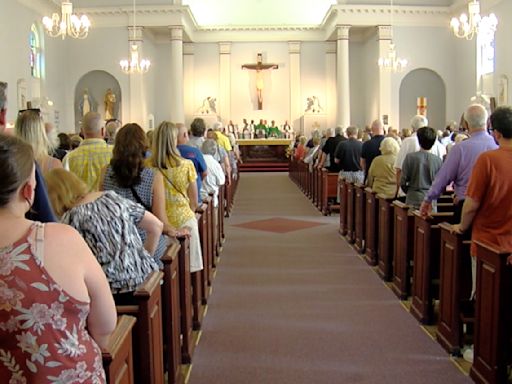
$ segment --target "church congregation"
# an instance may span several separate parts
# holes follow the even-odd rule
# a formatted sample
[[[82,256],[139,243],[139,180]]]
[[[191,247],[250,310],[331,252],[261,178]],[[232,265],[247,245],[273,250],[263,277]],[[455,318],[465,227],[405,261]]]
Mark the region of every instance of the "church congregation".
[[[315,5],[292,1],[251,0],[244,6],[233,0],[213,5],[196,0],[77,0],[64,2],[11,0],[0,6],[0,158],[0,383],[64,383],[190,384],[203,383],[434,383],[438,382],[512,384],[512,186],[512,105],[508,91],[512,54],[507,44],[512,23],[512,0],[496,0],[321,0]],[[386,326],[399,346],[417,343],[418,352],[400,356],[391,344],[378,344]],[[383,356],[372,368],[365,356]],[[367,318],[355,318],[369,306]],[[460,57],[468,63],[457,70]]]

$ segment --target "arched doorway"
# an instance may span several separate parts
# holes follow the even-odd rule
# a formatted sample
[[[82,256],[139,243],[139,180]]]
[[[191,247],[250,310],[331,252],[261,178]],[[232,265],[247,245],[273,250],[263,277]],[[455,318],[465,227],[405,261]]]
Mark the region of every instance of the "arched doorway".
[[[400,122],[400,128],[410,128],[410,119],[417,114],[417,97],[427,97],[427,116],[430,126],[437,129],[444,129],[446,124],[446,88],[443,79],[435,72],[429,69],[421,68],[412,71],[405,76],[402,81],[400,87],[399,100]]]
[[[102,70],[93,70],[82,76],[75,87],[74,101],[75,123],[75,129],[78,133],[80,129],[80,124],[83,114],[89,110],[99,112],[104,118],[108,117],[105,113],[105,98],[110,88],[114,97],[113,117],[120,119],[122,112],[122,99],[121,88],[118,81],[114,76],[107,72]]]

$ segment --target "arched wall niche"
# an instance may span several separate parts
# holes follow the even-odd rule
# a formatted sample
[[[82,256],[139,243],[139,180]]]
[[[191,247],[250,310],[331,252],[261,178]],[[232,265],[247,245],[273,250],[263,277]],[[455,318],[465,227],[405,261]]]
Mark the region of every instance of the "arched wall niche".
[[[111,74],[102,70],[93,70],[83,75],[79,80],[75,88],[74,101],[75,131],[79,133],[81,121],[84,113],[87,109],[86,105],[88,100],[90,110],[98,112],[105,119],[107,118],[105,108],[105,97],[110,88],[115,96],[113,112],[113,117],[119,119],[122,115],[122,96],[120,84],[116,78]]]
[[[426,68],[421,68],[410,71],[401,81],[399,94],[400,128],[401,129],[410,127],[410,121],[413,116],[417,114],[417,101],[418,97],[426,97],[427,101],[427,111],[426,115],[429,121],[429,126],[438,129],[444,129],[446,125],[446,87],[442,78],[435,72]]]

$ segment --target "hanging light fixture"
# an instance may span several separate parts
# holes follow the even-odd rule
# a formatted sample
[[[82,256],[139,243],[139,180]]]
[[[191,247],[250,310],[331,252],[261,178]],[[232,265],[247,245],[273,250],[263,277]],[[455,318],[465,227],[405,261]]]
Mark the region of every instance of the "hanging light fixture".
[[[130,51],[130,55],[129,59],[124,59],[119,62],[122,71],[127,74],[138,73],[142,74],[148,72],[151,64],[149,59],[140,58],[140,54],[139,50],[142,44],[141,27],[136,27],[136,19],[135,0],[133,2],[133,26],[129,32],[131,36],[129,37]]]
[[[480,12],[480,4],[478,0],[471,0],[468,4],[468,14],[464,13],[460,15],[458,19],[454,17],[451,21],[450,25],[455,36],[459,38],[470,40],[477,34],[481,32],[490,33],[494,34],[495,33],[498,22],[496,15],[492,13],[488,16],[481,17]]]
[[[395,72],[399,72],[403,70],[408,64],[408,60],[406,59],[399,58],[397,54],[395,49],[395,45],[392,38],[393,30],[393,17],[394,11],[393,4],[393,0],[391,0],[390,3],[391,18],[390,19],[390,27],[391,39],[389,45],[389,50],[387,56],[378,58],[378,63],[379,67],[383,69]]]
[[[42,20],[44,28],[49,36],[54,37],[61,36],[63,40],[67,36],[79,39],[83,39],[87,37],[89,29],[91,25],[87,16],[83,15],[79,17],[73,13],[73,6],[71,2],[66,1],[62,1],[61,6],[61,17],[58,13],[53,13],[51,18],[46,16]]]

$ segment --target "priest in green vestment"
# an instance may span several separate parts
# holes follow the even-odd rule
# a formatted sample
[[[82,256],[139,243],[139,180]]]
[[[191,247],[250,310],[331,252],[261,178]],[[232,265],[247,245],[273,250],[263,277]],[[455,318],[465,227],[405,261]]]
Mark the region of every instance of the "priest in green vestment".
[[[281,132],[275,123],[275,122],[276,121],[272,120],[270,125],[267,129],[267,137],[271,137],[276,138],[282,137],[282,133]]]
[[[255,138],[264,138],[268,137],[268,130],[266,125],[264,124],[263,119],[260,119],[259,123],[255,126],[254,133],[255,131]]]

